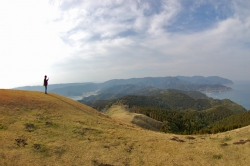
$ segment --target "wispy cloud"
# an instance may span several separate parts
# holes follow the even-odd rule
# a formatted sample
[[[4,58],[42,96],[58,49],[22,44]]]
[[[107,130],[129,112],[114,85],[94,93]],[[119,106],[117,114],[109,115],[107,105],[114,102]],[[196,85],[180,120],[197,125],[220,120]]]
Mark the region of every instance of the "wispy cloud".
[[[247,69],[241,65],[250,61],[248,44],[249,40],[249,14],[248,10],[249,3],[246,1],[205,1],[199,0],[190,2],[170,0],[166,1],[150,1],[144,0],[116,1],[113,0],[109,1],[75,1],[59,4],[58,9],[65,15],[61,21],[72,25],[68,29],[62,33],[62,37],[75,51],[74,55],[60,64],[63,71],[67,65],[71,69],[70,65],[82,75],[93,75],[97,70],[101,75],[105,74],[102,79],[111,79],[111,77],[128,77],[176,75],[215,75],[219,74],[226,77],[238,78],[239,74],[232,75],[230,71],[238,67],[237,72],[242,73]],[[245,74],[240,75],[247,78]],[[72,17],[68,19],[67,15]],[[76,66],[74,62],[78,62]],[[148,71],[143,73],[143,70]]]

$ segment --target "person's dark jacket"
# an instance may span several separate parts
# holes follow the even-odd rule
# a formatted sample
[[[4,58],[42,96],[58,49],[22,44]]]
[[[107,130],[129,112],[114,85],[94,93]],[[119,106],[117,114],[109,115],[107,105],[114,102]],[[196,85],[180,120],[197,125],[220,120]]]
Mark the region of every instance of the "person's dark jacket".
[[[47,86],[48,84],[48,79],[45,78],[44,81],[44,86]]]

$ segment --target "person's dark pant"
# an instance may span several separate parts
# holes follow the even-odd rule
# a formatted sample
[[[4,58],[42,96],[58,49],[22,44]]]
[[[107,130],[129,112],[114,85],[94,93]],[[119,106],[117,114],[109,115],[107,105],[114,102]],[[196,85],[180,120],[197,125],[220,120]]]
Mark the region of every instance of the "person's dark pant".
[[[47,86],[45,86],[45,94],[47,94]]]

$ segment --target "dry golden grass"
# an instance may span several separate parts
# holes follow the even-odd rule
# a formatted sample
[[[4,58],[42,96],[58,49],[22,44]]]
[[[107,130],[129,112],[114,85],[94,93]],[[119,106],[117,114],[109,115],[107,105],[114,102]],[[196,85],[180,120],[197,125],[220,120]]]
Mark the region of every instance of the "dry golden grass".
[[[102,114],[91,108],[70,99],[54,94],[50,94],[46,95],[42,92],[38,92],[11,90],[0,90],[0,165],[3,166],[30,166],[40,166],[44,165],[49,166],[79,165],[108,166],[118,166],[129,165],[133,166],[144,165],[176,165],[229,165],[249,165],[250,145],[249,141],[250,137],[250,126],[232,131],[224,133],[212,135],[199,135],[191,136],[167,134],[152,131],[144,130],[134,125],[114,119]]]
[[[159,131],[161,126],[162,122],[157,121],[144,115],[135,113],[132,113],[128,111],[127,110],[124,106],[120,105],[114,105],[109,108],[105,114],[113,118],[119,119],[125,122],[131,123],[141,127],[145,129],[147,129],[155,131]]]
[[[125,110],[125,108],[119,105],[115,105],[113,106],[109,109],[107,111],[105,114],[113,118],[119,119],[124,121],[125,122],[131,123],[135,116],[139,115],[141,114],[132,113]]]

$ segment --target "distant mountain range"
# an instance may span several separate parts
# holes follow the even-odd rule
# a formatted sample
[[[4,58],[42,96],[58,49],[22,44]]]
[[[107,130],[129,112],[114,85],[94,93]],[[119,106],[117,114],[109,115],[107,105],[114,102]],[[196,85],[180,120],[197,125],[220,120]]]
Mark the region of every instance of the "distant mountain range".
[[[48,86],[49,91],[55,93],[68,97],[75,96],[79,96],[86,97],[92,95],[105,95],[110,97],[108,99],[113,98],[109,96],[111,95],[112,93],[114,99],[128,94],[137,94],[156,93],[156,91],[160,91],[164,89],[172,89],[184,91],[190,91],[211,92],[218,91],[231,90],[231,88],[224,85],[229,84],[233,84],[232,80],[215,76],[208,77],[198,76],[189,77],[183,76],[172,77],[168,76],[169,77],[147,77],[141,78],[119,79],[115,79],[111,80],[101,83],[90,83],[92,82],[84,83],[76,83],[56,84],[52,84]],[[25,86],[23,87],[18,87],[13,89],[27,90],[40,91],[44,91],[44,86]]]
[[[209,98],[202,92],[209,92],[231,90],[226,84],[232,84],[234,83],[230,80],[216,76],[210,77],[195,76],[191,77],[178,76],[176,77],[152,77],[110,80],[102,83],[81,83],[57,84],[49,85],[49,91],[52,92],[69,97],[72,96],[80,96],[83,98],[78,101],[105,113],[112,106],[117,105],[124,106],[128,112],[142,114],[147,117],[155,120],[161,122],[161,131],[179,134],[194,134],[198,133],[202,134],[209,133],[215,133],[230,130],[244,126],[249,125],[249,114],[246,113],[246,109],[228,99],[220,100]],[[43,91],[45,87],[39,86],[32,86],[30,87],[20,87],[16,89],[34,90]]]

